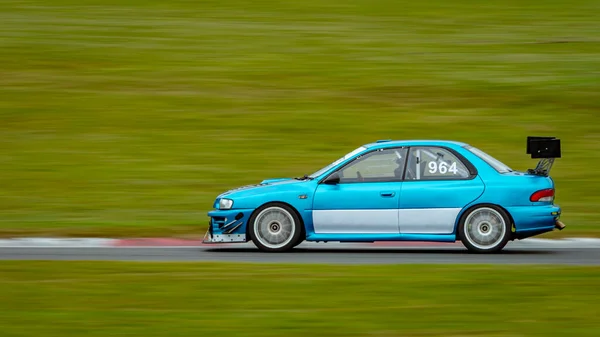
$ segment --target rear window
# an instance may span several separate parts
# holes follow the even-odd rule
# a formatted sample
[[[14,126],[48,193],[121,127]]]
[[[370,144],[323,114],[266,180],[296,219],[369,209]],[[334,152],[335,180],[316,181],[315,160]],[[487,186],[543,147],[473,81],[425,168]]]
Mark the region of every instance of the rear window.
[[[511,168],[506,165],[483,151],[473,147],[469,146],[470,147],[466,147],[469,151],[473,153],[481,159],[483,160],[491,166],[497,171],[501,173],[504,173],[513,171]]]

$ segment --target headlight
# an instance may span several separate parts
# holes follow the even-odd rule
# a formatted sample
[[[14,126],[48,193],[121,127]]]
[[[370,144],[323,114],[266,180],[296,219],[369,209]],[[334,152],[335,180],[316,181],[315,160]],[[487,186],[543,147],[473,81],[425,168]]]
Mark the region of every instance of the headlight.
[[[230,209],[233,205],[233,200],[229,199],[220,199],[219,204],[219,209],[225,210]]]

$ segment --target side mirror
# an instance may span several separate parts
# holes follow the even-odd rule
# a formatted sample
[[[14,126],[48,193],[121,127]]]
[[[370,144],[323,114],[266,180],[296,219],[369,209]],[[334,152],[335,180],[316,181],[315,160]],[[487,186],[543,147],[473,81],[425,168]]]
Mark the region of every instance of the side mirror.
[[[327,184],[334,185],[339,183],[340,181],[340,177],[338,172],[334,172],[321,182],[324,184]]]

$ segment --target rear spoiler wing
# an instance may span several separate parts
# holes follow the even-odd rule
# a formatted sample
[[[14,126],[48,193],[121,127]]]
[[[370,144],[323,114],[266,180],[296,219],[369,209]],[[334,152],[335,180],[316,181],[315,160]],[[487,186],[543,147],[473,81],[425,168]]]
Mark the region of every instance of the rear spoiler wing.
[[[542,176],[548,176],[556,158],[561,158],[561,145],[560,140],[555,137],[537,137],[529,136],[527,139],[527,149],[526,153],[531,155],[532,160],[538,158],[540,159],[535,169],[528,169],[527,173]]]

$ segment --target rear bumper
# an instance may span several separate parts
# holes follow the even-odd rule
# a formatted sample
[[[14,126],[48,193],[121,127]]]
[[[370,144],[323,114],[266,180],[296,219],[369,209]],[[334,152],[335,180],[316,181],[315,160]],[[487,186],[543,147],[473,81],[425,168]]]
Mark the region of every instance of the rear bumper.
[[[514,237],[520,239],[529,237],[552,231],[556,229],[561,230],[567,227],[559,220],[562,212],[561,208],[556,205],[545,205],[541,206],[537,205],[534,206],[507,207],[507,210],[511,215],[514,221],[515,227]]]

